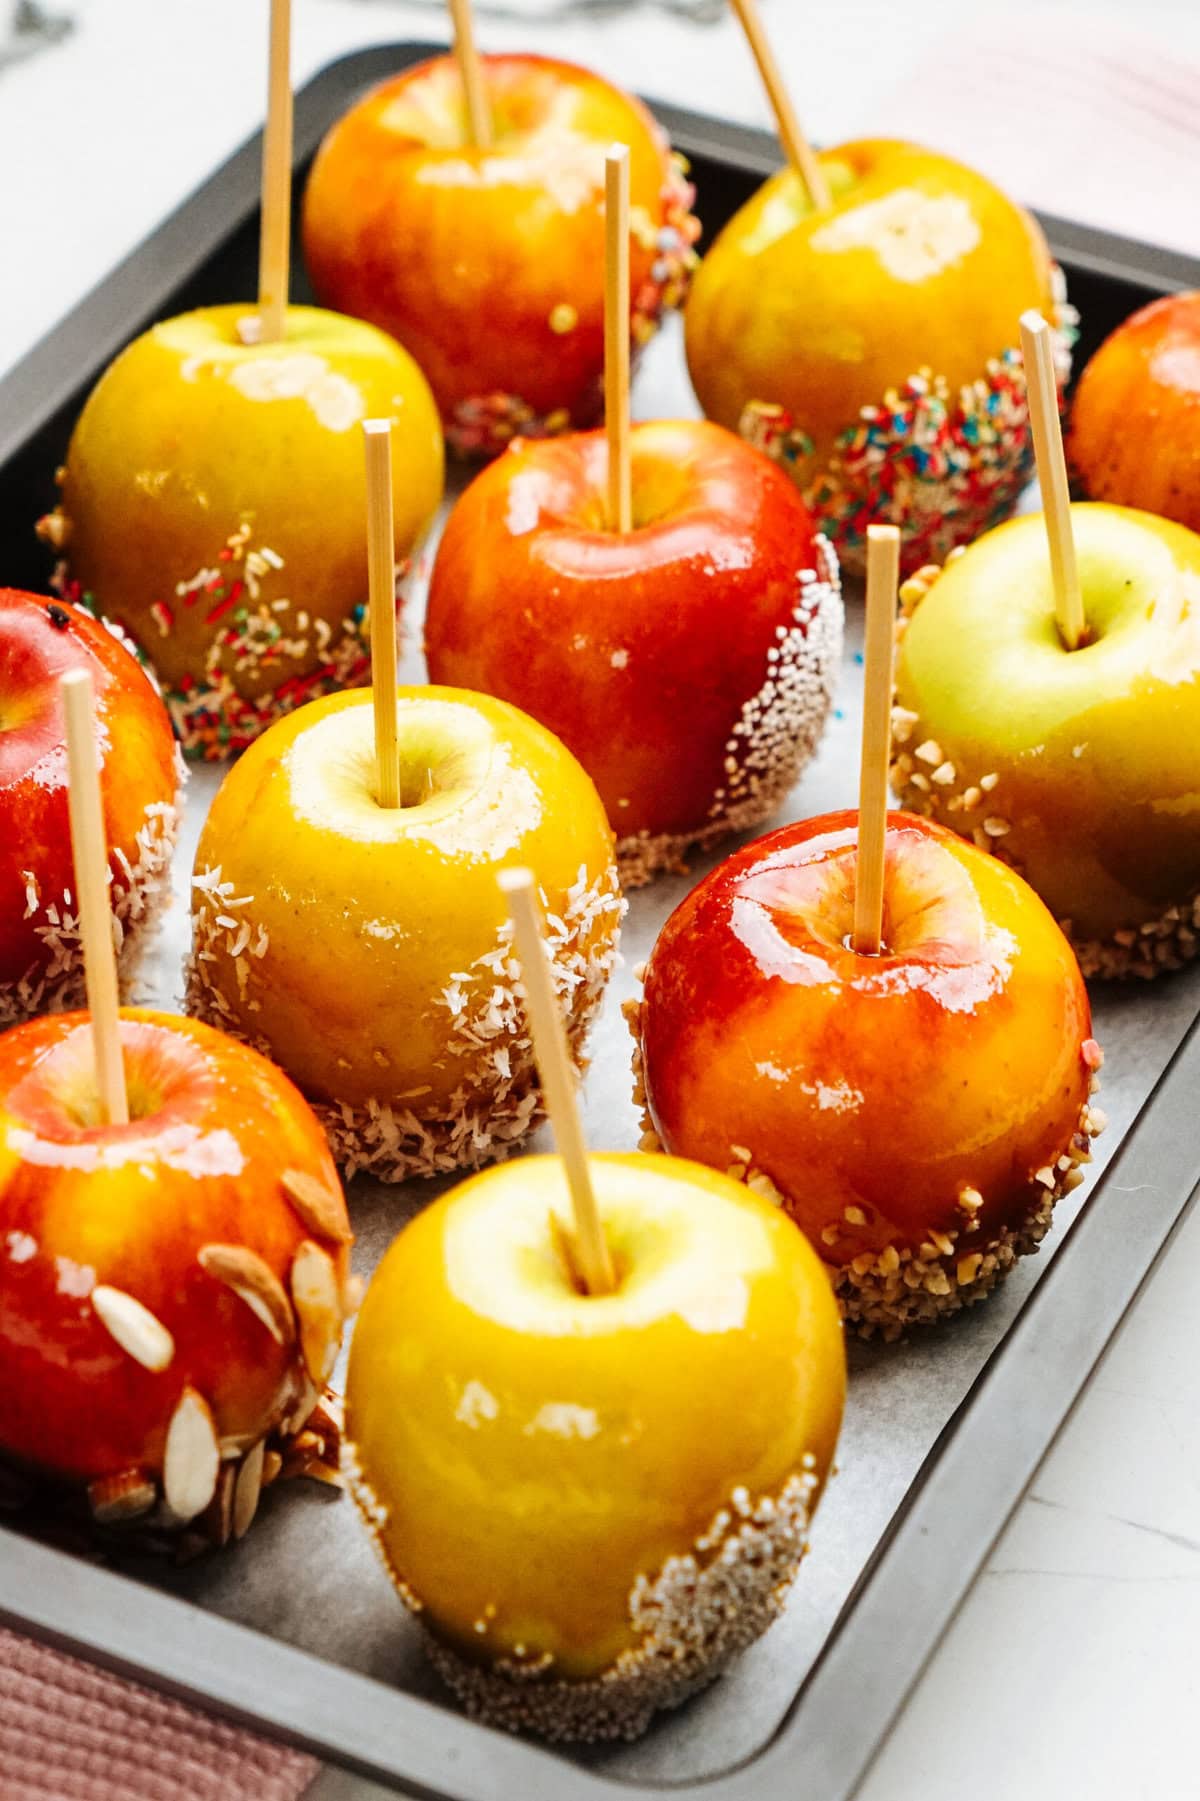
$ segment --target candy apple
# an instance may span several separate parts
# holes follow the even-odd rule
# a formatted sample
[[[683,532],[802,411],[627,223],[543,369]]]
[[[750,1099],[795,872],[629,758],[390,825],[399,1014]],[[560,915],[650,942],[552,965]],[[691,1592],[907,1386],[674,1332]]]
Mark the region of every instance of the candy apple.
[[[684,1162],[629,1154],[590,1158],[599,1211],[619,1280],[614,1294],[581,1294],[562,1255],[555,1220],[569,1217],[565,1178],[558,1158],[526,1159],[473,1178],[420,1215],[391,1247],[370,1286],[352,1347],[347,1386],[347,1465],[362,1514],[404,1599],[419,1612],[436,1666],[473,1712],[495,1724],[568,1740],[635,1736],[658,1708],[677,1705],[771,1623],[806,1547],[807,1529],[833,1455],[844,1398],[845,1362],[835,1306],[820,1261],[779,1212],[721,1175]]]
[[[119,939],[121,981],[127,988],[169,888],[169,865],[178,825],[178,798],[182,772],[164,705],[134,656],[104,625],[76,606],[19,591],[0,589],[0,1029],[38,1013],[81,1005],[85,994],[85,977],[76,908],[68,811],[65,725],[58,680],[67,671],[80,668],[90,673],[96,698],[96,728],[113,913]]]
[[[954,827],[1022,871],[1072,937],[1086,974],[1150,976],[1195,955],[1200,921],[1200,830],[1195,747],[1200,729],[1200,535],[1147,514],[1095,503],[1071,507],[1087,629],[1085,644],[1069,652],[1057,630],[1044,523],[1038,515],[1015,520],[937,570],[924,571],[904,590],[905,621],[897,660],[894,785],[906,805]]]
[[[839,553],[857,568],[862,560],[867,523],[887,519],[904,529],[904,567],[913,568],[970,539],[1011,510],[1033,467],[1017,322],[1022,310],[1037,308],[1056,326],[1059,373],[1064,383],[1069,369],[1065,292],[1037,223],[982,176],[946,157],[896,140],[865,140],[827,151],[821,159],[834,198],[830,210],[814,213],[799,177],[788,168],[769,180],[727,225],[703,260],[685,315],[687,358],[697,394],[707,415],[748,436],[787,466]]]
[[[314,1411],[338,1350],[347,1300],[349,1229],[342,1195],[322,1131],[294,1087],[261,1057],[201,1024],[144,1010],[126,1010],[119,1027],[129,1100],[129,1124],[108,1125],[100,1109],[88,1016],[77,1012],[29,1022],[0,1037],[0,1454],[29,1474],[84,1488],[96,1523],[169,1530],[192,1524],[219,1543],[250,1526],[262,1484],[304,1455],[289,1444]]]
[[[451,514],[435,562],[426,621],[426,650],[432,679],[495,693],[527,710],[562,738],[594,779],[618,836],[617,857],[627,886],[678,865],[689,844],[703,847],[769,817],[808,760],[827,717],[840,660],[842,613],[835,558],[787,477],[733,435],[704,421],[639,424],[632,431],[633,531],[622,535],[605,527],[607,449],[603,433],[515,445],[470,485]]]
[[[893,813],[887,823],[882,953],[868,957],[852,949],[858,815],[844,812],[781,828],[729,858],[691,893],[665,924],[646,967],[643,1003],[631,1007],[651,1143],[737,1175],[785,1208],[829,1262],[847,1320],[889,1336],[977,1301],[1046,1234],[1055,1198],[1075,1184],[1101,1117],[1088,1103],[1100,1051],[1091,1038],[1088,998],[1071,948],[1040,900],[1012,870],[930,821]]]
[[[413,353],[433,387],[451,446],[467,454],[493,454],[517,432],[527,435],[593,424],[601,412],[603,363],[604,155],[615,140],[630,150],[632,339],[636,349],[652,335],[664,310],[681,303],[690,275],[699,228],[689,211],[693,192],[659,127],[639,102],[585,69],[539,55],[484,57],[483,77],[493,130],[492,146],[482,151],[468,139],[463,87],[454,57],[437,57],[388,79],[362,100],[329,132],[317,155],[304,201],[304,249],[313,286],[325,303],[383,326]]]
[[[513,1147],[539,1120],[541,1102],[496,871],[510,863],[529,866],[540,884],[556,981],[577,1063],[613,960],[621,911],[610,829],[589,777],[550,733],[504,702],[442,688],[401,689],[397,717],[402,805],[384,809],[377,802],[372,702],[364,692],[326,697],[273,726],[227,775],[205,824],[196,855],[188,1008],[272,1055],[309,1097],[348,1176],[362,1168],[383,1181],[476,1165]]]
[[[1176,520],[1200,531],[1200,290],[1164,297],[1141,309],[1114,331],[1084,368],[1073,397],[1068,452],[1080,488],[1092,499],[1132,506]]]
[[[63,471],[61,504],[39,529],[64,555],[65,592],[82,593],[126,628],[157,669],[185,752],[213,758],[244,747],[274,717],[313,696],[367,678],[366,630],[365,477],[360,425],[369,416],[393,420],[395,555],[402,566],[421,539],[441,498],[443,458],[436,410],[424,379],[408,354],[377,329],[309,307],[288,308],[284,338],[268,344],[252,342],[259,318],[246,306],[228,305],[195,311],[155,326],[121,353],[93,391],[74,430]]]

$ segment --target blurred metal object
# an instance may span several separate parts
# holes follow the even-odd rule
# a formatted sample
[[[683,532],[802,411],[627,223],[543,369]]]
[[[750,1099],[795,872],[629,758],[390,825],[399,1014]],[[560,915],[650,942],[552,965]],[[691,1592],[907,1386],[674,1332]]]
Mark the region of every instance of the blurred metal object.
[[[17,0],[5,39],[0,44],[0,71],[24,60],[61,41],[75,29],[75,19],[65,15],[50,15],[34,0]]]
[[[577,19],[598,19],[649,7],[692,23],[709,24],[717,22],[727,11],[727,0],[530,0],[523,5],[520,0],[475,0],[474,11],[478,17],[510,22],[559,23]],[[406,0],[407,4],[434,12],[445,12],[445,0]]]

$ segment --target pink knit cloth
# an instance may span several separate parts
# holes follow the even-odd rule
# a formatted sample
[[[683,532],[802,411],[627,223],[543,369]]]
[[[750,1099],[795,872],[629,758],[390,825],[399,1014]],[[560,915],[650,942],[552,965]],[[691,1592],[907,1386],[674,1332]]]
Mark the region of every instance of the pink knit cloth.
[[[268,1742],[0,1628],[0,1801],[296,1801],[316,1778],[319,1766],[312,1758]]]

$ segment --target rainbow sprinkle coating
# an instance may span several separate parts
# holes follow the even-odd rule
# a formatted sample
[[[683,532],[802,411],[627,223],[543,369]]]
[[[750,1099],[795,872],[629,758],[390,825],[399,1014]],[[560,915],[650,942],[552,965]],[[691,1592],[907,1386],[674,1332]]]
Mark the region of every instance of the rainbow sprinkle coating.
[[[944,379],[925,368],[885,395],[881,403],[862,407],[859,418],[839,435],[828,463],[815,471],[804,466],[813,458],[814,444],[790,413],[779,405],[751,400],[738,423],[741,435],[787,469],[849,570],[863,571],[867,525],[885,519],[903,527],[902,569],[906,573],[945,557],[1008,515],[1032,474],[1033,454],[1023,366],[1020,348],[1009,348],[988,363],[982,376],[952,396]],[[1054,270],[1054,340],[1060,400],[1069,376],[1076,315],[1066,302],[1065,280]]]
[[[631,337],[633,362],[655,334],[665,313],[683,305],[698,259],[695,248],[702,226],[691,210],[696,190],[687,177],[687,160],[672,152],[661,197],[662,217],[657,224],[643,208],[631,208],[631,235],[642,249],[656,253],[649,275],[632,298]],[[562,406],[540,417],[522,398],[501,391],[461,401],[444,425],[447,445],[461,457],[482,460],[497,455],[516,437],[547,437],[597,424],[603,410],[603,378],[599,373],[573,410]],[[556,335],[573,329],[573,309],[565,304],[552,313],[549,323]]]

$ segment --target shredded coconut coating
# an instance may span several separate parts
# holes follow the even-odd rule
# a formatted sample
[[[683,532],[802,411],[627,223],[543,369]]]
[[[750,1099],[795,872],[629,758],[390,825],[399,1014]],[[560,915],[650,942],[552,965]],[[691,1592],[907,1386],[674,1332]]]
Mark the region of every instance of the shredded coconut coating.
[[[891,1245],[839,1262],[825,1261],[843,1319],[865,1340],[877,1335],[890,1342],[900,1338],[909,1327],[933,1324],[985,1298],[1012,1269],[1019,1257],[1034,1254],[1051,1226],[1054,1204],[1084,1180],[1082,1166],[1091,1161],[1091,1143],[1108,1122],[1092,1099],[1098,1091],[1102,1054],[1092,1039],[1081,1046],[1081,1057],[1090,1071],[1088,1099],[1082,1105],[1076,1129],[1056,1161],[1034,1173],[1026,1185],[1026,1206],[1015,1222],[981,1240],[976,1237],[983,1196],[969,1185],[960,1191],[958,1208],[963,1224],[948,1231],[929,1231],[918,1246]],[[648,1111],[641,1045],[641,1000],[631,998],[622,1008],[633,1037],[633,1098],[643,1121],[639,1149],[651,1155],[665,1150]],[[750,1148],[732,1145],[726,1175],[741,1181],[771,1203],[788,1212],[788,1198],[769,1175],[757,1168]],[[851,1236],[845,1227],[867,1223],[861,1209],[850,1209],[842,1220],[828,1222],[814,1246],[820,1256]]]
[[[120,996],[123,1003],[133,997],[138,965],[170,898],[170,867],[181,818],[179,791],[173,801],[150,803],[136,837],[133,857],[117,846],[111,851],[108,874]],[[44,896],[33,871],[26,871],[25,918],[32,921],[43,953],[15,982],[0,983],[0,1031],[37,1015],[87,1006],[83,945],[73,891]],[[119,865],[120,875],[113,877],[112,861]],[[178,772],[181,785],[185,774],[180,761]]]
[[[503,923],[494,945],[429,1002],[445,1024],[447,1053],[462,1064],[462,1079],[446,1105],[424,1109],[418,1096],[372,1098],[365,1105],[308,1096],[346,1181],[361,1172],[387,1183],[475,1168],[508,1155],[546,1117],[519,985],[521,965],[513,952],[511,923]],[[185,1010],[272,1057],[271,1041],[248,1022],[263,1009],[256,967],[268,950],[267,930],[253,921],[254,896],[237,896],[218,868],[199,871],[194,880],[192,949],[186,965]],[[560,910],[540,891],[554,983],[563,1011],[570,1053],[577,1069],[584,1069],[587,1040],[615,959],[620,922],[626,909],[612,865],[593,882],[582,866]],[[237,996],[227,994],[216,974],[217,951],[232,960]],[[331,1069],[330,1089],[336,1093],[336,1069]]]
[[[861,412],[838,436],[828,463],[813,474],[808,466],[814,447],[800,420],[778,405],[751,399],[738,426],[742,435],[795,475],[810,508],[834,540],[846,567],[858,575],[864,571],[867,526],[883,518],[903,527],[902,567],[907,571],[944,557],[1008,516],[1033,472],[1033,451],[1021,350],[1014,346],[990,361],[977,379],[952,395],[944,378],[925,367]],[[1066,300],[1065,279],[1055,266],[1053,316],[1055,366],[1061,396],[1069,377],[1077,316]]]
[[[829,716],[841,664],[844,620],[836,553],[823,534],[816,539],[816,567],[800,570],[791,626],[778,626],[775,644],[767,652],[767,671],[761,688],[747,701],[725,747],[724,781],[714,794],[707,820],[690,833],[650,835],[647,831],[617,839],[616,855],[624,888],[642,887],[660,872],[686,873],[686,854],[704,852],[728,836],[753,830],[776,811],[811,758]]]
[[[633,1740],[645,1732],[656,1712],[677,1707],[716,1677],[776,1620],[807,1549],[807,1534],[819,1484],[810,1454],[802,1471],[789,1477],[777,1495],[754,1498],[739,1487],[690,1550],[668,1558],[656,1575],[638,1574],[628,1597],[628,1620],[638,1640],[596,1677],[572,1680],[556,1676],[551,1654],[501,1658],[490,1666],[469,1661],[436,1637],[422,1601],[395,1569],[382,1537],[388,1514],[365,1480],[353,1446],[345,1446],[342,1465],[371,1538],[402,1599],[427,1628],[426,1649],[435,1668],[471,1717],[508,1732],[529,1732],[554,1743]]]
[[[1004,783],[997,771],[974,771],[942,755],[942,749],[916,713],[895,703],[892,710],[891,784],[903,808],[941,821],[1024,876],[1025,868],[1009,842],[1012,825],[1004,809]],[[1136,926],[1118,929],[1108,940],[1082,936],[1068,917],[1057,922],[1071,943],[1085,978],[1150,980],[1165,972],[1182,968],[1200,953],[1200,890],[1194,890]],[[942,571],[938,565],[930,564],[919,569],[902,587],[895,635],[899,645],[910,618]]]
[[[686,160],[672,152],[661,197],[662,219],[658,225],[644,210],[631,209],[631,234],[643,248],[656,253],[649,277],[632,297],[631,316],[632,371],[643,348],[653,338],[665,314],[684,305],[698,258],[695,248],[702,227],[691,211],[696,191],[688,179]],[[603,411],[603,375],[594,381],[573,411],[563,406],[541,415],[521,397],[501,391],[462,400],[444,423],[447,446],[461,457],[478,461],[496,456],[517,437],[538,438],[584,429],[597,423]],[[560,334],[573,329],[575,309],[564,302],[551,319],[551,329]]]

